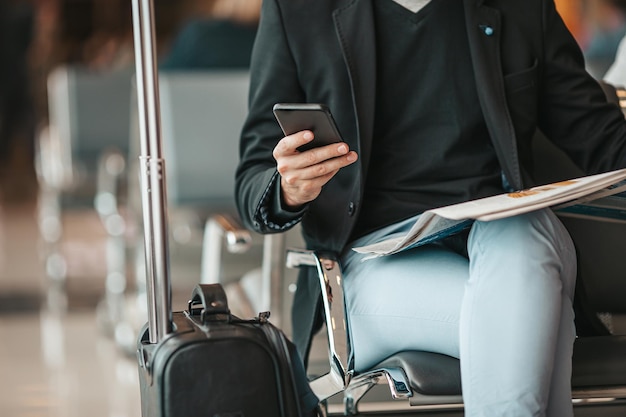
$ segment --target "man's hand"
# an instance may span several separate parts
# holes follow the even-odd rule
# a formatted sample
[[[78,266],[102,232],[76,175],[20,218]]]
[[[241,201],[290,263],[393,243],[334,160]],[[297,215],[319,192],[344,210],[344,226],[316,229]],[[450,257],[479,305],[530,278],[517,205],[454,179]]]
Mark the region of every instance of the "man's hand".
[[[357,160],[356,152],[350,151],[347,144],[343,142],[328,145],[300,152],[296,149],[304,144],[309,143],[314,137],[311,131],[306,130],[282,138],[272,152],[277,164],[277,169],[281,176],[281,186],[283,202],[289,209],[295,209],[315,199],[320,193],[323,186],[342,168],[351,164]]]

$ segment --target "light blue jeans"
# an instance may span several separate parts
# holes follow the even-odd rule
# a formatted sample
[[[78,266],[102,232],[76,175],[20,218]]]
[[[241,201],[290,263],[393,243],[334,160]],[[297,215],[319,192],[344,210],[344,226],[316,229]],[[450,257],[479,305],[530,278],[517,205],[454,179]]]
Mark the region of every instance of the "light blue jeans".
[[[356,370],[365,370],[395,352],[412,349],[437,352],[460,358],[465,417],[517,417],[528,416],[573,417],[570,380],[572,351],[575,334],[572,305],[576,275],[575,249],[568,232],[551,210],[545,209],[527,214],[489,222],[474,222],[467,241],[468,258],[442,245],[428,245],[390,256],[364,261],[362,255],[350,250],[343,254],[345,295]],[[409,228],[414,218],[366,235],[355,242],[353,246],[360,246]]]

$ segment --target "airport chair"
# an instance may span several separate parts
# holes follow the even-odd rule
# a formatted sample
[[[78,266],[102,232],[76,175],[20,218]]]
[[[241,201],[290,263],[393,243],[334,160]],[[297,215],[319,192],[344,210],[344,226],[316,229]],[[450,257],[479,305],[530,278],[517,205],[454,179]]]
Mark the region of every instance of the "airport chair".
[[[52,186],[73,199],[65,204],[78,204],[91,205],[100,185],[104,184],[107,169],[111,176],[120,179],[124,178],[119,172],[121,163],[117,156],[127,157],[129,146],[130,116],[130,89],[133,73],[130,69],[107,72],[100,72],[77,66],[61,66],[52,71],[47,80],[49,119],[48,131],[41,158],[46,158],[45,165],[51,158],[59,166],[60,172],[51,183],[48,177],[40,179],[47,185]],[[112,158],[108,165],[105,160]]]
[[[125,267],[123,236],[126,227],[124,215],[120,209],[124,202],[119,200],[123,193],[126,163],[129,142],[130,88],[133,71],[129,69],[107,72],[97,72],[80,66],[61,66],[52,71],[47,80],[49,123],[40,133],[37,141],[36,166],[39,183],[38,219],[41,237],[46,245],[46,270],[51,282],[65,284],[65,261],[57,246],[63,234],[62,216],[65,212],[80,209],[95,210],[110,239],[106,246],[107,274],[105,286],[108,297],[113,303],[112,292],[116,294],[123,290]]]
[[[255,238],[240,225],[234,202],[234,184],[235,170],[238,163],[238,151],[240,131],[247,114],[247,99],[249,80],[249,72],[240,70],[179,72],[163,71],[160,76],[161,123],[163,144],[167,170],[167,193],[173,251],[193,245],[201,250],[200,277],[201,282],[227,282],[240,277],[251,269],[260,265],[261,245],[252,245]],[[193,271],[195,285],[199,277],[197,271]],[[244,257],[237,255],[243,252],[248,253]]]
[[[595,406],[622,405],[626,408],[626,331],[614,331],[613,321],[626,317],[626,281],[623,270],[624,240],[626,233],[626,222],[604,222],[596,219],[567,217],[562,215],[562,219],[573,239],[577,249],[579,266],[575,305],[577,330],[578,336],[574,346],[572,385],[574,406]],[[370,371],[357,374],[350,367],[349,357],[350,347],[343,298],[341,266],[336,254],[298,249],[288,249],[286,259],[287,267],[316,267],[323,302],[328,342],[329,372],[313,380],[311,386],[322,402],[342,392],[344,412],[348,415],[360,414],[358,404],[365,394],[377,384],[387,384],[392,398],[407,400],[409,406],[400,408],[410,414],[439,410],[463,410],[459,360],[445,355],[421,351],[406,351],[395,354],[373,367]],[[538,167],[548,167],[547,171],[534,173],[541,184],[581,176],[581,171],[560,151],[538,134],[533,145]]]
[[[285,244],[302,244],[298,232],[264,237],[253,234],[244,227],[238,217],[234,203],[235,171],[239,161],[239,137],[247,112],[249,73],[245,70],[208,70],[204,71],[162,71],[159,79],[162,135],[167,171],[168,202],[173,250],[187,250],[201,240],[200,283],[221,283],[225,285],[234,312],[244,317],[256,316],[259,311],[271,311],[273,323],[286,328],[288,301],[284,294],[289,291],[285,284],[290,277],[284,276]],[[187,296],[189,291],[181,288],[181,293]]]
[[[173,305],[185,306],[192,289],[198,283],[222,283],[227,290],[237,293],[240,297],[231,303],[234,311],[254,312],[258,296],[237,285],[243,276],[261,276],[262,250],[262,237],[253,234],[244,228],[238,219],[234,201],[234,178],[237,164],[240,131],[247,113],[247,101],[249,73],[243,70],[207,70],[203,71],[162,71],[159,76],[162,145],[166,168]],[[131,119],[131,152],[134,165],[129,180],[129,209],[140,225],[141,206],[138,184],[140,145],[136,112]],[[143,241],[138,241],[133,245],[136,249],[136,292],[129,303],[145,307],[145,281]],[[140,311],[140,317],[132,319],[133,335],[118,342],[134,351],[136,333],[146,320],[147,312]],[[258,278],[246,279],[258,289]]]

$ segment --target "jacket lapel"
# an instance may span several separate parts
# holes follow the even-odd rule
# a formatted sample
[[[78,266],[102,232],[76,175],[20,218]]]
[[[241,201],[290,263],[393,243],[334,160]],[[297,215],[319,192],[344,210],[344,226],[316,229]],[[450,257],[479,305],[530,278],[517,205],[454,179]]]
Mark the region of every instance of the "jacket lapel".
[[[491,136],[494,147],[509,184],[516,189],[523,188],[519,166],[515,133],[507,104],[500,56],[501,22],[499,11],[483,4],[485,0],[464,0],[468,37],[480,104]]]
[[[351,86],[352,97],[355,109],[355,119],[359,146],[357,150],[362,167],[366,171],[371,151],[371,143],[373,131],[375,104],[376,66],[375,27],[371,0],[352,0],[346,5],[337,9],[333,14],[335,29],[349,75]]]

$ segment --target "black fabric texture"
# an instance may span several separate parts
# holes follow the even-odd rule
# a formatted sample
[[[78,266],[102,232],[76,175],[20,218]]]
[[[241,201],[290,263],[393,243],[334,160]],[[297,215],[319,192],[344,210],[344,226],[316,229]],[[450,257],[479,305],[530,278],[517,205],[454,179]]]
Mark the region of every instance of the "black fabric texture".
[[[415,215],[429,209],[496,194],[502,192],[501,172],[479,104],[466,32],[463,4],[455,0],[433,1],[415,14],[391,0],[374,2],[376,31],[377,69],[376,105],[371,163],[367,174],[361,212],[352,235],[353,240],[380,228]]]

